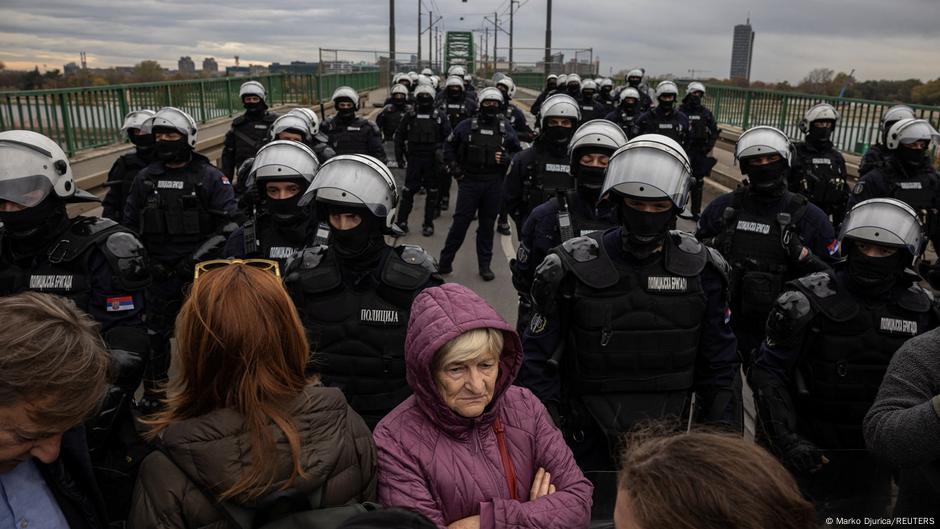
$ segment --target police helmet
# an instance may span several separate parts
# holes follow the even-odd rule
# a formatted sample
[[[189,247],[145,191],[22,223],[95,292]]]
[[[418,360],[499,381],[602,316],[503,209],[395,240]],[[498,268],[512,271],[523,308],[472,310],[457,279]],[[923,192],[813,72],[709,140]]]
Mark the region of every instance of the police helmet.
[[[315,136],[319,132],[320,120],[318,114],[312,109],[303,107],[299,107],[290,110],[286,115],[299,115],[307,120],[311,136]]]
[[[301,135],[304,142],[309,142],[313,134],[310,128],[310,122],[308,118],[301,114],[291,113],[287,113],[277,118],[270,127],[270,135],[272,139],[277,139],[278,135],[283,132],[293,132]]]
[[[296,180],[302,180],[308,185],[312,182],[320,166],[318,159],[312,150],[306,144],[285,140],[277,140],[266,144],[259,149],[254,158],[249,175],[249,182],[261,183],[271,181]]]
[[[440,77],[436,75],[431,75],[430,78],[433,87],[436,91],[439,88],[440,84]]]
[[[686,95],[689,95],[695,92],[702,92],[703,96],[706,92],[706,87],[700,82],[694,81],[689,83],[686,89]]]
[[[625,99],[629,97],[639,101],[640,97],[639,91],[635,88],[631,87],[626,87],[621,90],[619,94],[619,102],[622,103]]]
[[[397,79],[396,84],[400,84],[403,86],[410,87],[411,83],[411,80],[407,74],[401,73],[397,75]]]
[[[406,99],[409,94],[409,92],[407,88],[401,84],[397,84],[391,88],[390,94],[393,96],[397,94],[400,94],[405,96]]]
[[[392,80],[392,84],[398,84],[401,79],[402,79],[403,75],[402,73],[396,73],[395,75],[394,73]]]
[[[445,83],[445,89],[452,87],[459,87],[460,90],[463,91],[464,87],[463,81],[461,77],[454,75],[448,77]]]
[[[422,74],[423,75],[418,75],[417,84],[417,86],[424,86],[433,87],[433,83],[429,77]]]
[[[883,114],[882,119],[882,124],[886,129],[890,129],[890,126],[902,119],[914,119],[915,115],[913,109],[906,105],[894,105],[886,110]]]
[[[239,98],[242,99],[246,96],[251,95],[257,96],[264,102],[266,102],[266,92],[264,87],[259,81],[247,81],[240,86],[239,93]]]
[[[412,86],[414,86],[418,83],[419,75],[417,72],[413,71],[409,71],[408,74],[407,74],[411,82]]]
[[[32,131],[20,130],[0,131],[0,199],[28,207],[36,206],[52,192],[60,198],[68,202],[85,202],[98,201],[97,197],[78,188],[75,182],[67,155],[58,144],[46,136]]]
[[[627,73],[625,77],[625,81],[626,81],[633,77],[640,78],[641,82],[645,74],[642,69],[632,69]]]
[[[581,115],[580,108],[576,100],[567,94],[555,94],[545,99],[542,105],[540,115],[543,129],[548,118],[567,118],[571,120],[574,127],[577,127],[581,119]]]
[[[393,224],[399,197],[398,187],[392,174],[385,164],[371,156],[359,154],[337,155],[322,164],[313,181],[299,202],[299,206],[305,206],[313,201],[330,204],[355,207],[364,207],[377,217],[385,219],[387,229]]]
[[[502,86],[506,88],[506,93],[510,98],[514,97],[516,90],[516,86],[513,80],[508,76],[503,76],[500,80],[496,82],[496,87]]]
[[[502,106],[504,99],[502,92],[498,89],[494,87],[487,87],[482,90],[479,95],[479,101],[482,106],[483,102],[490,100],[495,100]]]
[[[562,74],[557,76],[557,85],[558,87],[562,87],[566,85],[568,76],[567,74]]]
[[[938,132],[932,127],[928,121],[921,119],[902,119],[893,125],[890,129],[887,136],[886,147],[890,150],[895,150],[902,144],[908,144],[923,140],[930,142],[938,140]]]
[[[433,75],[433,71],[429,68],[425,68],[421,71],[421,75],[425,75],[425,76],[429,77]]]
[[[468,73],[463,76],[463,79],[466,85],[467,84],[472,83],[473,79],[473,77],[472,75]]]
[[[339,99],[344,98],[348,99],[354,104],[354,108],[358,108],[358,104],[359,100],[358,94],[355,89],[348,86],[339,86],[334,92],[330,100],[335,104]]]
[[[126,132],[131,129],[144,129],[147,122],[155,115],[155,111],[148,109],[143,109],[129,112],[125,117],[121,131]]]
[[[175,107],[164,107],[156,112],[156,113],[148,122],[151,130],[159,128],[163,128],[175,130],[187,138],[187,144],[193,149],[195,149],[197,140],[197,128],[195,120],[187,113]]]
[[[582,79],[578,74],[574,73],[573,74],[569,74],[566,79],[566,85],[571,84],[573,83],[578,85],[579,87],[582,83]]]
[[[416,99],[421,95],[426,95],[432,99],[435,97],[435,93],[434,89],[430,86],[426,85],[419,85],[415,90],[414,95]]]
[[[672,94],[677,97],[679,92],[676,84],[672,81],[668,80],[664,80],[659,83],[656,88],[655,92],[655,96],[657,99],[664,95]]]
[[[626,144],[628,140],[622,129],[612,122],[604,119],[595,119],[582,124],[574,133],[568,145],[568,153],[571,168],[576,166],[583,150],[590,150],[594,152],[606,152],[611,155],[617,150]]]
[[[553,79],[557,81],[557,80],[559,77],[559,76],[555,74],[551,74],[546,77],[546,81],[551,80]]]
[[[453,65],[449,71],[449,75],[457,76],[462,78],[463,76],[467,75],[466,69],[460,65]]]
[[[582,93],[591,89],[595,95],[598,89],[597,83],[593,80],[589,79],[584,81],[581,85],[581,89]]]
[[[613,88],[614,83],[613,83],[612,79],[608,78],[602,78],[599,84],[598,85],[601,90],[605,87],[609,87]]]
[[[609,193],[647,200],[670,200],[677,210],[685,209],[692,183],[690,162],[683,148],[674,140],[666,136],[655,134],[647,134],[633,138],[611,156],[607,167],[605,179],[601,192],[602,198]]]
[[[815,105],[806,111],[803,118],[799,123],[799,129],[805,134],[809,134],[811,123],[818,121],[832,121],[834,127],[840,118],[840,114],[831,104],[823,102]]]
[[[778,154],[790,165],[792,153],[792,145],[788,137],[778,129],[768,126],[755,126],[741,134],[736,145],[735,154],[736,161],[743,164],[748,158]]]
[[[841,225],[839,239],[843,245],[847,239],[903,249],[910,254],[912,265],[921,253],[926,243],[924,229],[916,213],[908,204],[894,198],[874,198],[859,203],[850,210]]]

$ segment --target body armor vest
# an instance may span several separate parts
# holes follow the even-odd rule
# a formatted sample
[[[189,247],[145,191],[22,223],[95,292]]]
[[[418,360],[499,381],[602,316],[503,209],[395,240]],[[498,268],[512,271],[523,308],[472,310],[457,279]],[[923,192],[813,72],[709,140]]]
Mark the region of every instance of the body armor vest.
[[[331,145],[337,155],[348,154],[367,154],[369,151],[369,138],[373,130],[372,125],[364,118],[357,117],[350,121],[344,121],[334,118],[329,121],[329,126],[326,131],[329,137]]]
[[[281,227],[270,215],[260,215],[245,223],[243,232],[244,238],[244,252],[246,256],[264,258],[278,261],[281,270],[285,270],[287,259],[295,253],[312,244],[316,234],[308,234],[309,219],[299,223]]]
[[[145,203],[141,209],[139,222],[141,239],[147,245],[170,242],[191,243],[202,241],[216,229],[215,220],[204,205],[203,200],[201,164],[191,164],[182,171],[164,172],[155,173],[148,170],[144,175]]]
[[[408,134],[406,138],[409,143],[409,150],[413,151],[413,147],[420,145],[433,145],[435,148],[445,139],[440,136],[440,125],[443,118],[436,109],[426,113],[415,111],[413,118],[409,123]]]
[[[635,123],[637,115],[628,115],[622,111],[618,111],[618,119],[616,123],[625,133],[628,139],[631,139],[640,134]]]
[[[391,139],[396,132],[403,118],[407,111],[407,107],[404,105],[399,106],[397,105],[391,104],[386,106],[383,112],[383,136],[387,139]]]
[[[761,330],[772,307],[790,273],[789,259],[782,243],[783,230],[792,225],[796,227],[805,212],[807,205],[805,197],[787,191],[782,199],[787,202],[783,212],[789,215],[789,220],[780,215],[776,217],[754,212],[743,206],[746,199],[744,189],[735,190],[731,206],[726,208],[722,216],[724,226],[716,241],[716,247],[727,259],[732,268],[732,311],[738,324],[757,325]]]
[[[809,148],[804,144],[798,144],[796,148],[796,154],[799,160],[799,190],[812,202],[829,214],[835,209],[841,210],[846,204],[849,192],[846,180],[846,176],[842,171],[842,166],[838,162],[837,155],[833,152],[820,152]]]
[[[594,217],[584,214],[585,210],[593,208],[593,206],[588,204],[584,204],[576,190],[572,189],[565,192],[565,197],[571,225],[571,230],[574,237],[580,237],[589,235],[598,232],[602,232],[617,225],[616,221],[602,216]]]
[[[809,439],[824,448],[849,449],[865,449],[862,431],[863,418],[874,401],[890,360],[899,347],[910,338],[928,331],[937,324],[932,301],[923,289],[914,284],[910,288],[896,287],[888,300],[866,300],[849,292],[847,287],[828,274],[818,273],[790,283],[806,295],[818,312],[811,323],[797,370],[803,387],[794,390],[802,428]],[[811,283],[829,278],[829,282],[835,289],[821,289]]]
[[[547,147],[534,148],[535,157],[531,165],[526,168],[526,178],[523,184],[523,201],[525,209],[522,213],[523,218],[527,217],[532,210],[552,197],[559,191],[574,188],[573,178],[570,174],[569,157],[566,152],[556,155]]]
[[[711,131],[708,127],[707,116],[704,112],[705,108],[701,108],[699,112],[684,111],[688,117],[690,126],[689,133],[689,140],[690,144],[699,146],[708,144],[711,139]]]
[[[921,221],[927,221],[926,217],[932,216],[934,211],[938,206],[936,197],[940,190],[940,180],[934,172],[929,170],[923,170],[911,176],[889,164],[882,168],[885,178],[885,183],[888,189],[888,197],[900,200],[911,206],[921,217]]]
[[[311,349],[317,352],[312,368],[322,374],[325,384],[341,388],[352,408],[363,417],[371,429],[383,417],[411,394],[405,378],[404,344],[411,304],[418,292],[425,287],[430,277],[430,271],[420,265],[409,262],[407,247],[390,249],[379,270],[373,272],[376,281],[367,287],[351,286],[344,282],[338,261],[333,253],[321,246],[308,249],[297,257],[302,260],[298,268],[292,265],[287,284],[310,336]]]
[[[642,131],[644,133],[650,133],[664,135],[682,144],[685,139],[683,136],[684,132],[678,117],[678,112],[674,111],[667,116],[655,110],[650,112],[650,118],[647,126],[650,130]]]
[[[463,120],[468,117],[467,108],[465,102],[462,101],[458,103],[447,100],[444,106],[445,111],[446,111],[450,126],[452,130]]]
[[[477,118],[471,118],[471,130],[466,144],[462,146],[463,154],[461,161],[464,171],[469,175],[489,176],[503,173],[506,164],[496,164],[495,154],[502,149],[505,141],[507,122],[504,118],[499,117],[488,123],[484,123]]]
[[[593,101],[589,103],[579,102],[579,106],[581,111],[581,124],[591,120],[604,118],[606,112],[600,103]]]
[[[683,416],[694,381],[694,367],[699,348],[700,328],[706,312],[706,299],[699,276],[707,263],[707,249],[689,236],[673,234],[668,237],[663,256],[644,266],[629,266],[613,261],[604,247],[602,232],[587,236],[570,240],[554,251],[562,258],[565,268],[575,277],[571,298],[565,311],[568,321],[564,322],[566,339],[563,375],[570,394],[578,396],[600,426],[605,430],[623,432],[639,419],[649,417],[651,410],[657,416]],[[585,256],[584,246],[590,246],[593,259]]]
[[[261,146],[265,143],[268,138],[270,128],[277,116],[275,113],[267,112],[259,119],[249,119],[244,115],[240,116],[233,121],[232,126],[232,130],[235,140],[235,162],[236,166],[248,158],[254,157]]]

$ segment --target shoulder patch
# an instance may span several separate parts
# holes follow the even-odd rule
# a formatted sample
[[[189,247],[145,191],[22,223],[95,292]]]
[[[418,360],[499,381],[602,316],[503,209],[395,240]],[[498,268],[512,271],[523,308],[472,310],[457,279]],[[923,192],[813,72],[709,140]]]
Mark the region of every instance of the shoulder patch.
[[[562,243],[562,247],[566,253],[570,255],[576,262],[587,262],[596,259],[599,255],[600,250],[598,241],[593,238],[586,236],[582,236],[571,239]]]
[[[864,183],[866,183],[862,180],[856,183],[853,189],[853,194],[861,194],[863,191]]]
[[[832,278],[827,272],[817,272],[800,278],[797,281],[807,289],[813,293],[813,295],[820,299],[824,299],[832,296],[837,293],[832,284]]]
[[[437,273],[437,264],[434,258],[423,247],[416,245],[407,245],[400,245],[400,255],[403,261],[410,264],[422,267],[433,273]]]

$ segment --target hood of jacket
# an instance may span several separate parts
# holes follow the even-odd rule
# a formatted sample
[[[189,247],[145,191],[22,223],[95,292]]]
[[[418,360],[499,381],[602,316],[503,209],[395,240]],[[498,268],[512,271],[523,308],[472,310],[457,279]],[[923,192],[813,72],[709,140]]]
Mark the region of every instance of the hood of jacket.
[[[455,438],[464,438],[477,426],[489,426],[498,414],[503,395],[515,379],[523,361],[521,342],[515,330],[491,306],[472,290],[453,282],[437,287],[426,289],[416,297],[412,306],[405,346],[406,368],[406,378],[421,411],[444,432]],[[437,387],[431,368],[436,352],[449,341],[464,333],[478,328],[493,328],[503,332],[504,343],[499,362],[499,371],[492,400],[482,415],[476,418],[465,418],[452,411],[444,402]]]

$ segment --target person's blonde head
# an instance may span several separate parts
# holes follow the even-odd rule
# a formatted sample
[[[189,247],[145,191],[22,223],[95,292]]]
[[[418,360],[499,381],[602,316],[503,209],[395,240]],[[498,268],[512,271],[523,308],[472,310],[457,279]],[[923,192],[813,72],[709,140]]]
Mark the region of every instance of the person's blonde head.
[[[439,349],[434,360],[433,371],[437,371],[441,366],[451,363],[465,363],[478,358],[483,355],[496,355],[497,359],[499,354],[502,350],[504,338],[501,331],[490,328],[481,328],[468,331],[452,339]]]

